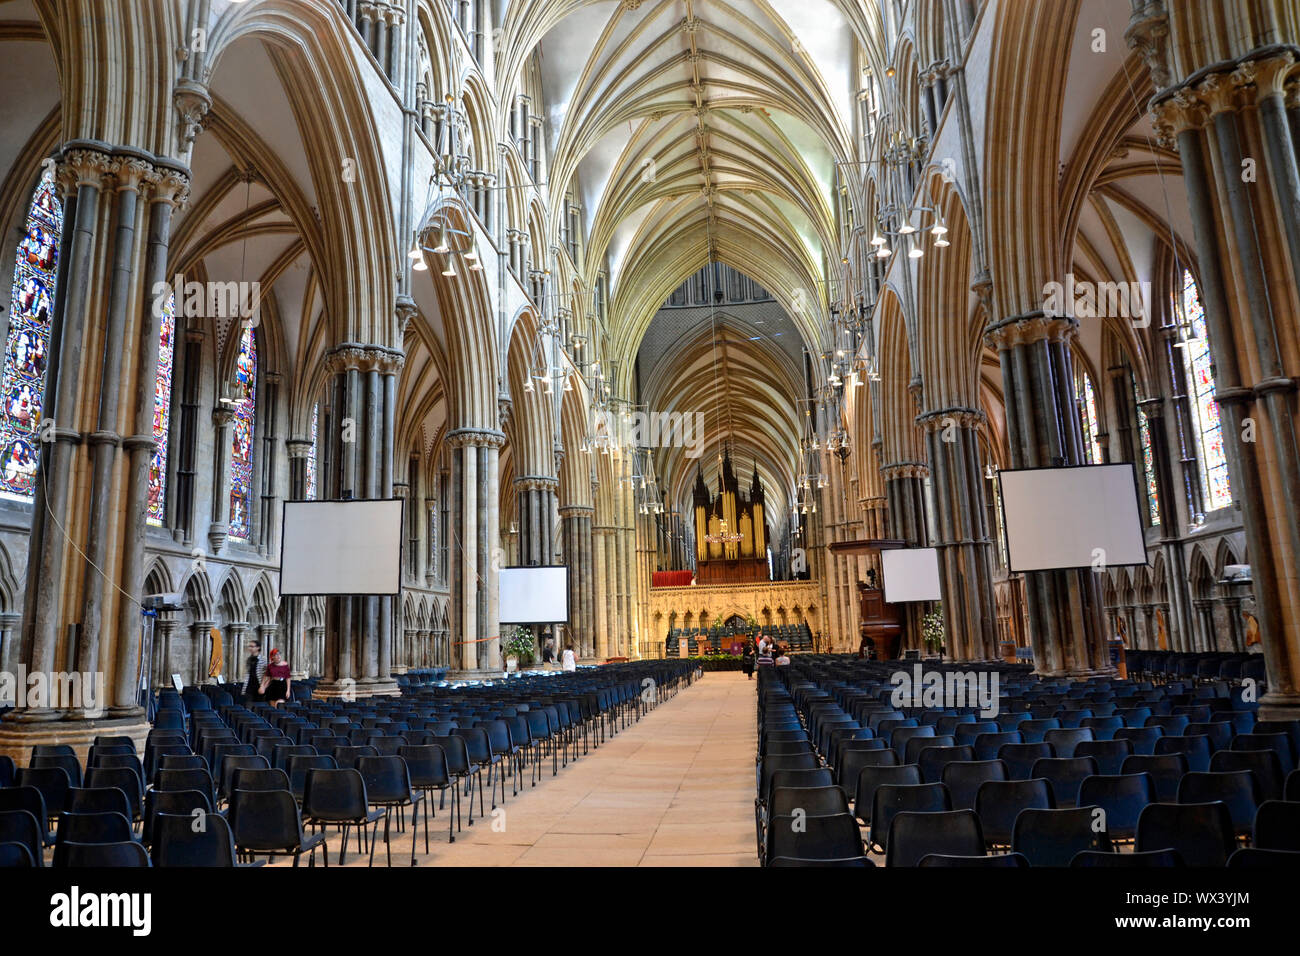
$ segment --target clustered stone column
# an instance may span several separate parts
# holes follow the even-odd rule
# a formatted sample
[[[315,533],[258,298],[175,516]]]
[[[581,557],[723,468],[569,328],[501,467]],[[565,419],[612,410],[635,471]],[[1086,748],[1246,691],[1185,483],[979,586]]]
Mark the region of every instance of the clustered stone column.
[[[615,654],[610,648],[616,645],[615,586],[612,582],[615,551],[614,543],[616,529],[605,525],[592,525],[592,546],[594,557],[594,567],[593,594],[595,610],[595,657],[602,660]]]
[[[1040,311],[1006,318],[987,326],[985,339],[999,354],[1003,377],[1008,439],[1014,468],[1049,467],[1081,464],[1084,460],[1079,418],[1076,411],[1069,343],[1077,332],[1077,321],[1070,317],[1053,317]],[[1038,672],[1050,675],[1085,676],[1110,672],[1098,573],[1090,569],[1032,572],[1025,575],[1030,637]]]
[[[514,483],[518,505],[518,515],[520,534],[520,546],[519,559],[521,564],[530,566],[547,565],[553,561],[554,550],[552,515],[556,512],[556,499],[559,480],[550,476],[529,475],[516,478]]]
[[[66,142],[57,155],[56,178],[63,201],[64,241],[50,326],[51,331],[21,633],[5,654],[9,663],[52,677],[59,671],[80,671],[83,685],[94,688],[102,677],[106,699],[64,700],[53,697],[65,683],[51,679],[52,696],[40,706],[11,710],[0,727],[0,751],[24,760],[32,744],[53,741],[56,720],[59,740],[81,747],[96,733],[119,732],[142,737],[147,728],[137,699],[148,465],[153,449],[153,405],[161,311],[154,289],[165,280],[172,214],[188,195],[188,169],[137,149],[87,139]]]
[[[567,506],[558,510],[562,521],[562,544],[565,561],[569,569],[569,592],[570,624],[568,632],[578,654],[581,658],[590,658],[597,655],[595,643],[595,614],[592,586],[595,572],[593,566],[593,508],[585,506]]]
[[[1224,59],[1221,48],[1200,35],[1209,27],[1177,7],[1170,17],[1158,3],[1153,15],[1141,21],[1135,14],[1130,43],[1142,47],[1160,91],[1150,105],[1163,146],[1177,145],[1188,195],[1204,307],[1234,496],[1241,504],[1267,672],[1268,693],[1261,699],[1261,717],[1300,717],[1300,578],[1294,567],[1300,551],[1300,467],[1296,410],[1298,325],[1296,279],[1300,274],[1300,171],[1297,160],[1300,125],[1300,90],[1296,47],[1276,45],[1262,19],[1256,36],[1244,31],[1231,39],[1240,55]],[[1172,72],[1167,61],[1205,55],[1211,49],[1217,62],[1175,62]]]
[[[405,358],[400,351],[375,345],[345,343],[328,354],[326,364],[331,378],[319,433],[324,435],[328,468],[319,486],[325,499],[384,499],[393,497],[393,456],[398,378]],[[316,688],[320,696],[365,696],[398,694],[391,672],[395,596],[334,596],[326,598],[324,679]]]
[[[880,470],[884,481],[888,528],[891,537],[906,541],[908,547],[924,547],[928,539],[926,516],[924,483],[929,474],[928,467],[922,462],[903,461],[884,464]],[[906,622],[904,638],[906,649],[923,649],[921,620],[924,612],[923,607],[908,603],[904,615]]]
[[[452,503],[451,526],[453,635],[452,666],[465,670],[501,668],[497,580],[495,570],[504,563],[499,548],[499,453],[506,437],[499,431],[464,427],[446,436],[452,455]]]
[[[977,430],[988,421],[982,412],[972,408],[958,407],[929,411],[916,419],[925,432],[935,506],[936,546],[939,554],[945,617],[949,628],[948,653],[955,659],[989,659],[996,656],[997,628],[993,588],[992,547],[990,542]]]

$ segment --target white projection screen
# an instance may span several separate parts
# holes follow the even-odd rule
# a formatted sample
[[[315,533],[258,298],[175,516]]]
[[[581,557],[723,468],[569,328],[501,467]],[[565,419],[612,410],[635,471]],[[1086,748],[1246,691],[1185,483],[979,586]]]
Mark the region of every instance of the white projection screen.
[[[285,501],[283,511],[280,590],[283,596],[340,595],[394,595],[400,593],[403,514],[403,501],[399,499],[341,501]]]
[[[888,549],[880,551],[886,603],[895,603],[942,600],[942,595],[939,574],[937,550],[932,548]]]
[[[1009,570],[1015,572],[1088,568],[1100,560],[1107,568],[1147,564],[1143,525],[1140,515],[1133,462],[1101,465],[1006,470],[999,473]]]
[[[504,624],[542,624],[569,623],[568,596],[568,567],[564,565],[551,566],[510,567],[499,570],[499,623]]]

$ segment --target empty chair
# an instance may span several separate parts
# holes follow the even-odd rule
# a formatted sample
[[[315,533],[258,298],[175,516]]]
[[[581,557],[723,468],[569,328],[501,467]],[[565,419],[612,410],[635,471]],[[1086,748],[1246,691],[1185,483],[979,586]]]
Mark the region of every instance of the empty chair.
[[[148,777],[156,787],[157,773],[161,770],[174,770],[201,769],[209,773],[209,767],[201,755],[190,753],[187,748],[181,748],[175,753],[166,753],[158,754],[150,771]]]
[[[872,868],[876,865],[868,858],[864,856],[828,860],[795,858],[782,856],[767,861],[766,866],[771,867],[841,867]]]
[[[1258,721],[1250,732],[1257,734],[1283,733],[1289,737],[1293,761],[1300,761],[1300,720],[1270,720]]]
[[[258,791],[281,790],[291,793],[288,776],[285,771],[272,768],[240,768],[233,771],[232,782],[232,792],[241,790],[246,791]]]
[[[835,769],[835,782],[848,793],[855,789],[860,772],[864,767],[897,766],[900,762],[897,754],[891,750],[850,750],[843,753],[839,764]],[[789,771],[796,774],[801,771]]]
[[[871,824],[875,793],[878,788],[885,785],[917,785],[923,783],[919,767],[914,765],[883,765],[864,767],[860,770],[854,792],[854,810],[856,817],[865,824]]]
[[[1134,754],[1154,755],[1155,741],[1164,734],[1164,730],[1158,726],[1134,727],[1130,725],[1115,731],[1113,739],[1125,739],[1131,742]]]
[[[929,813],[952,810],[950,795],[947,788],[943,783],[927,784],[897,785],[889,784],[881,785],[876,789],[873,800],[870,835],[871,844],[880,847],[882,851],[887,851],[891,824],[895,815],[904,812]]]
[[[1121,716],[1113,715],[1112,716],[1083,718],[1079,726],[1093,730],[1094,741],[1108,741],[1114,739],[1115,732],[1124,726],[1124,721]]]
[[[1276,752],[1269,750],[1228,750],[1216,752],[1211,759],[1210,772],[1218,772],[1248,770],[1254,774],[1257,781],[1261,800],[1280,799],[1283,795],[1283,784],[1284,778]]]
[[[1014,852],[1025,855],[1032,866],[1067,867],[1078,853],[1086,851],[1110,851],[1110,843],[1105,831],[1097,828],[1097,808],[1092,805],[1060,809],[1026,809],[1017,816],[1013,825],[1011,846]]]
[[[1236,835],[1247,836],[1251,834],[1260,800],[1258,783],[1253,773],[1247,770],[1229,772],[1190,772],[1184,775],[1180,782],[1177,796],[1179,803],[1201,803],[1219,801],[1227,805]]]
[[[119,789],[126,795],[131,811],[131,820],[136,821],[141,819],[143,788],[140,771],[127,767],[110,767],[98,766],[86,770],[84,786],[88,788],[100,788],[113,787]]]
[[[1044,735],[1047,731],[1061,728],[1061,722],[1057,717],[1019,721],[1015,729],[1021,734],[1024,743],[1037,743],[1044,742]]]
[[[61,845],[55,850],[55,866],[70,868],[143,868],[151,866],[148,854],[140,843],[127,840],[122,842],[89,844],[70,842]]]
[[[154,789],[161,791],[179,791],[198,790],[206,794],[215,807],[216,800],[215,786],[211,776],[206,769],[175,770],[163,769],[157,772]]]
[[[918,753],[916,762],[921,772],[921,782],[941,782],[943,769],[948,763],[970,761],[974,760],[974,748],[968,744],[960,746],[942,746],[926,748]]]
[[[1074,756],[1075,747],[1081,742],[1094,740],[1093,731],[1089,728],[1079,727],[1077,728],[1065,728],[1046,731],[1043,736],[1044,741],[1052,745],[1057,756],[1061,758],[1069,758]]]
[[[1180,753],[1158,755],[1135,755],[1125,758],[1121,768],[1121,774],[1130,774],[1145,773],[1149,774],[1155,787],[1157,800],[1171,803],[1177,800],[1179,783],[1188,769],[1186,757]]]
[[[1230,749],[1234,731],[1232,724],[1226,721],[1190,722],[1183,732],[1187,736],[1206,736],[1209,741],[1211,754],[1223,749]]]
[[[250,791],[237,790],[232,793],[230,821],[236,847],[240,852],[251,856],[265,855],[269,858],[279,855],[292,855],[296,868],[302,853],[310,853],[309,865],[314,865],[314,853],[317,846],[322,847],[326,866],[328,866],[328,852],[324,833],[308,835],[303,832],[300,813],[291,793],[285,790]]]
[[[44,801],[45,812],[52,817],[63,811],[66,806],[67,795],[71,785],[67,772],[59,767],[35,768],[29,767],[18,769],[15,783],[19,787],[30,787],[39,791]]]
[[[905,756],[908,743],[912,739],[920,737],[935,738],[935,730],[933,726],[904,727],[894,730],[889,737],[890,746],[901,758]]]
[[[1144,726],[1151,727],[1160,727],[1165,735],[1181,735],[1191,720],[1185,715],[1161,715],[1157,714],[1147,718]]]
[[[1177,850],[1169,848],[1154,851],[1126,853],[1095,851],[1084,851],[1077,854],[1070,862],[1071,868],[1155,868],[1186,867],[1185,863]]]
[[[415,832],[418,828],[419,810],[424,794],[412,788],[408,769],[404,760],[397,756],[362,757],[358,762],[357,769],[365,780],[366,794],[370,805],[384,808],[386,854],[391,867],[391,849],[390,838],[392,809],[411,806],[413,811],[411,865],[415,866]]]
[[[1132,754],[1132,742],[1125,739],[1100,739],[1080,742],[1075,746],[1074,757],[1090,757],[1096,762],[1098,773],[1111,775],[1120,773],[1124,759]]]
[[[385,817],[385,811],[370,808],[364,779],[358,770],[348,769],[313,769],[306,774],[302,807],[303,820],[314,827],[338,827],[342,832],[342,845],[339,855],[339,864],[345,863],[349,830],[356,826],[358,851],[362,849],[362,837],[366,834],[370,843],[370,862],[373,863],[373,834],[366,832]]]
[[[973,746],[975,742],[975,738],[982,734],[997,734],[1001,729],[996,721],[988,720],[959,724],[954,731],[955,744],[960,745],[969,744]]]
[[[146,786],[146,781],[141,761],[133,754],[108,754],[96,757],[87,764],[87,772],[99,769],[130,769],[135,773],[139,781],[139,788],[142,794]]]
[[[980,761],[997,759],[997,753],[1001,747],[1008,744],[1024,742],[1021,735],[1018,731],[1004,731],[1004,732],[980,734],[974,740],[975,760]]]
[[[66,772],[70,787],[82,787],[82,776],[81,767],[75,755],[62,753],[42,754],[33,753],[28,767],[35,769],[60,768]]]
[[[447,790],[451,791],[454,809],[459,797],[459,788],[455,786],[449,772],[445,753],[441,747],[432,744],[428,745],[409,745],[400,749],[399,756],[406,762],[412,787],[428,796],[429,804],[425,818],[426,854],[428,850],[428,833],[429,819],[433,816],[432,795],[436,791],[444,801]],[[455,836],[452,827],[455,817],[455,812],[448,812],[449,842],[454,842]]]
[[[1079,787],[1084,779],[1098,773],[1096,761],[1090,757],[1076,757],[1069,758],[1057,757],[1040,759],[1034,763],[1030,773],[1033,778],[1044,778],[1048,780],[1052,788],[1055,805],[1062,808],[1074,807],[1080,802]]]
[[[74,788],[69,791],[66,804],[68,812],[81,813],[114,812],[130,817],[129,801],[125,794],[116,788]]]
[[[161,791],[152,789],[146,793],[141,840],[145,845],[151,845],[155,837],[155,827],[158,815],[165,813],[183,815],[193,824],[201,819],[205,826],[214,808],[210,793],[198,790]]]
[[[977,792],[974,809],[979,818],[984,838],[989,846],[1010,846],[1012,842],[1014,825],[1019,813],[1026,809],[1055,809],[1050,785],[1047,780],[1039,778],[1027,780],[990,780],[981,784]]]
[[[0,843],[16,843],[22,845],[28,849],[33,861],[30,865],[38,867],[43,866],[43,850],[45,843],[46,832],[43,823],[38,821],[35,815],[30,811],[21,809],[0,810]]]
[[[1285,733],[1256,733],[1239,734],[1232,740],[1231,751],[1272,751],[1277,755],[1283,778],[1295,768],[1291,737]]]
[[[124,815],[115,812],[93,813],[64,813],[60,814],[55,849],[54,866],[60,866],[60,847],[67,842],[88,843],[113,843],[133,840],[131,822]]]
[[[1147,773],[1115,775],[1093,775],[1084,779],[1079,788],[1078,805],[1094,805],[1104,810],[1104,824],[1107,835],[1112,842],[1132,840],[1136,834],[1137,825],[1142,809],[1156,799],[1154,783]]]
[[[978,760],[973,761],[953,762],[946,765],[943,770],[942,781],[949,791],[953,809],[974,809],[976,796],[981,785],[987,781],[1007,781],[1008,777],[1006,765],[999,760]]]
[[[1140,853],[1172,848],[1181,855],[1187,866],[1224,867],[1236,846],[1233,825],[1227,807],[1220,801],[1206,803],[1186,804],[1153,803],[1143,808],[1138,822],[1135,851]]]
[[[1006,764],[1009,779],[1018,780],[1029,779],[1034,762],[1039,759],[1055,756],[1051,745],[1044,742],[1037,743],[1012,743],[1004,744],[998,749],[996,757]]]
[[[29,848],[25,844],[17,842],[6,842],[0,841],[0,869],[25,868],[32,868],[37,865]]]
[[[893,816],[890,827],[886,857],[886,867],[916,867],[925,856],[933,854],[964,856],[978,856],[983,853],[985,844],[978,816],[969,808],[942,812],[920,812],[902,811]]]
[[[963,715],[945,715],[940,717],[935,725],[936,735],[949,735],[956,736],[956,729],[960,724],[975,723],[977,719],[972,713]]]
[[[930,749],[950,747],[954,745],[954,738],[948,734],[944,736],[914,737],[907,741],[906,747],[902,762],[908,764],[919,764],[920,755]]]
[[[1165,735],[1156,741],[1154,755],[1180,754],[1184,756],[1189,771],[1208,772],[1213,749],[1209,737],[1205,735]]]
[[[196,830],[191,816],[184,814],[160,813],[154,818],[151,857],[154,867],[199,867],[230,868],[235,866],[235,848],[231,828],[226,819],[215,813],[208,817],[204,827]]]
[[[1254,822],[1253,845],[1262,849],[1294,851],[1300,851],[1300,803],[1269,800],[1260,805]]]
[[[811,861],[832,862],[865,857],[860,832],[854,818],[848,813],[817,816],[807,815],[785,815],[772,817],[767,828],[766,860],[784,858]]]

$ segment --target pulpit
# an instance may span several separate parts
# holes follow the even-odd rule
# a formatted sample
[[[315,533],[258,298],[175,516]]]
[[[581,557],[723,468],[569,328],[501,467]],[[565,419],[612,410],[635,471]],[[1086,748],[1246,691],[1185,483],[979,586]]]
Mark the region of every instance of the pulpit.
[[[860,646],[864,646],[868,640],[875,646],[877,658],[883,660],[895,659],[898,655],[903,628],[897,608],[885,602],[883,590],[858,581],[860,608]]]

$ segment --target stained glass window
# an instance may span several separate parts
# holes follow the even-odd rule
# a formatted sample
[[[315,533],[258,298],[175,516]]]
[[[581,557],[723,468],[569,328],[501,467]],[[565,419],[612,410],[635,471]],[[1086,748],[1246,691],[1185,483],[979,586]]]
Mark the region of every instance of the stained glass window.
[[[62,206],[52,181],[43,181],[37,186],[22,229],[13,277],[9,327],[0,389],[5,400],[0,422],[0,495],[23,499],[32,497],[39,454],[39,436],[50,331],[62,227]]]
[[[173,292],[163,308],[160,320],[158,363],[155,381],[154,402],[153,435],[156,447],[151,459],[148,483],[148,502],[147,523],[160,527],[164,522],[168,456],[168,444],[174,360],[175,316],[175,297]]]
[[[1228,506],[1232,500],[1219,410],[1215,397],[1215,384],[1208,342],[1204,310],[1196,283],[1189,270],[1184,270],[1181,291],[1176,298],[1175,307],[1187,329],[1186,340],[1182,348],[1191,385],[1189,398],[1197,442],[1198,461],[1203,486],[1203,507],[1207,512]]]
[[[257,360],[255,336],[252,326],[243,326],[235,369],[233,433],[230,472],[231,483],[229,533],[232,538],[246,540],[251,537],[251,506],[253,498],[253,446],[255,431]]]
[[[1077,374],[1076,387],[1079,409],[1085,460],[1088,464],[1101,464],[1103,460],[1098,436],[1099,426],[1095,393],[1090,376],[1080,365],[1076,364]]]
[[[1151,526],[1156,526],[1160,524],[1159,503],[1152,440],[1147,418],[1139,407],[1137,412],[1143,464],[1147,491]]]
[[[311,443],[308,453],[306,467],[306,491],[305,496],[307,500],[315,500],[317,495],[316,472],[317,467],[318,433],[318,421],[319,403],[313,404],[310,432]]]

